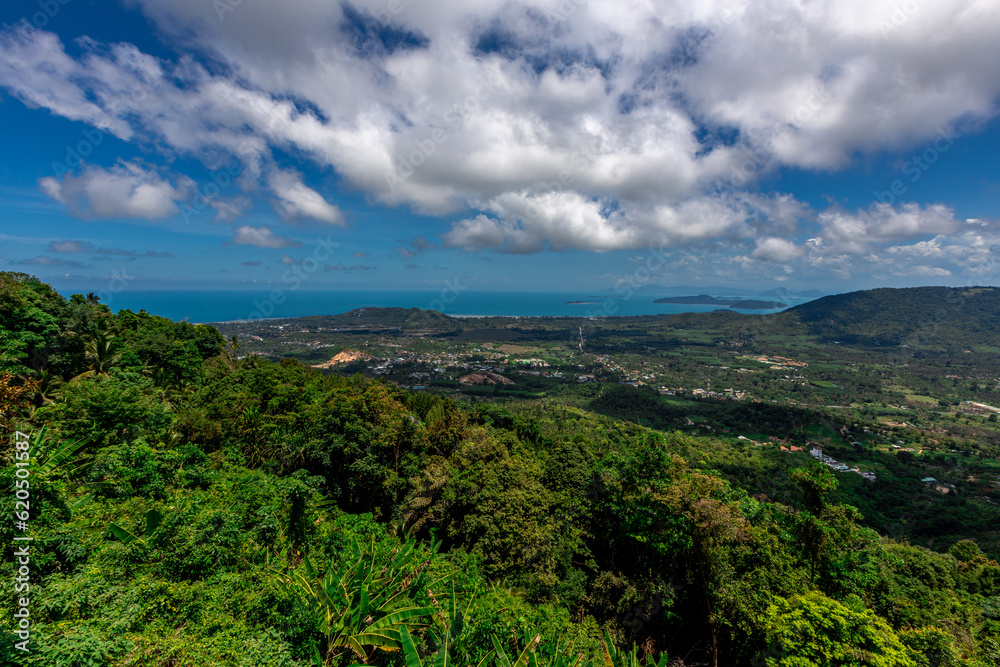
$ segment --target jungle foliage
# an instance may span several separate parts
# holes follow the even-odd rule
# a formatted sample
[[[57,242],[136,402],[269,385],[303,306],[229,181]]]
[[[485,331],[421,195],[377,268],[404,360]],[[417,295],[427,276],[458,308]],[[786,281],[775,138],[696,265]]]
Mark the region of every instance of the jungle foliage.
[[[385,381],[326,375],[290,359],[274,363],[249,355],[211,329],[124,310],[116,314],[85,296],[62,297],[29,276],[0,273],[0,340],[4,341],[0,420],[4,441],[0,488],[14,489],[13,431],[31,433],[32,652],[14,650],[11,596],[0,599],[0,664],[35,666],[334,665],[541,667],[731,665],[798,667],[841,665],[985,667],[1000,664],[1000,566],[968,539],[941,553],[887,538],[861,524],[860,511],[838,499],[836,479],[822,466],[780,472],[780,494],[753,493],[703,460],[700,451],[744,453],[712,438],[658,431],[573,407],[529,404],[460,406],[446,397],[406,392]],[[14,520],[0,522],[0,579],[12,581]]]

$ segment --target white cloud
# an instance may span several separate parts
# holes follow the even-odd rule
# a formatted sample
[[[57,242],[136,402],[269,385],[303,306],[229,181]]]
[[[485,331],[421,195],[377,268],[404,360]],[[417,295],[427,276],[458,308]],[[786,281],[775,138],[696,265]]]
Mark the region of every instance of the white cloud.
[[[803,249],[797,246],[792,242],[788,240],[780,238],[770,237],[771,238],[762,239],[757,242],[757,246],[751,255],[756,258],[779,263],[785,263],[803,254]]]
[[[845,254],[867,254],[873,246],[893,241],[945,234],[951,234],[959,230],[963,223],[957,220],[949,207],[939,204],[923,207],[914,203],[905,203],[898,207],[876,202],[866,210],[851,213],[835,209],[822,212],[817,217],[821,230],[820,236],[810,240],[810,245],[816,249],[830,250]]]
[[[102,130],[109,130],[122,139],[128,139],[131,134],[128,124],[114,117],[105,106],[106,100],[92,99],[88,92],[93,84],[93,75],[84,62],[75,60],[66,54],[56,34],[31,29],[23,22],[0,32],[0,84],[18,98],[30,106],[46,108],[58,115],[74,120],[83,121]]]
[[[167,218],[179,212],[177,202],[184,198],[184,193],[152,171],[135,162],[120,162],[109,169],[89,165],[78,175],[68,174],[60,181],[52,177],[45,177],[39,180],[40,190],[55,200],[66,205],[74,215],[86,218],[137,218],[152,220]]]
[[[345,222],[344,216],[340,209],[326,202],[320,194],[303,184],[299,175],[289,171],[276,171],[269,177],[269,185],[278,199],[274,201],[274,206],[286,222],[294,222],[306,219],[311,219],[329,224],[343,226]]]
[[[241,216],[253,205],[249,197],[242,196],[230,199],[212,198],[208,199],[208,204],[217,212],[212,222],[229,222]]]
[[[902,271],[897,272],[896,275],[909,275],[931,277],[947,277],[952,275],[950,270],[940,267],[936,267],[924,265],[919,265],[917,266],[910,267]]]
[[[237,227],[234,232],[232,239],[232,243],[238,245],[249,245],[257,247],[267,248],[301,247],[301,242],[285,237],[277,235],[267,227],[255,227],[247,225]]]
[[[490,213],[458,221],[444,237],[444,245],[466,249],[493,248],[512,253],[537,252],[547,246],[555,250],[574,248],[595,251],[642,248],[651,246],[670,247],[719,239],[743,239],[755,237],[759,229],[787,228],[787,210],[795,208],[784,195],[776,199],[746,195],[692,198],[673,205],[622,205],[609,199],[596,199],[573,192],[550,192],[541,194],[522,193],[501,195],[485,204]]]
[[[0,31],[0,84],[23,101],[127,138],[147,140],[171,155],[194,156],[213,168],[235,154],[244,166],[239,185],[248,191],[265,184],[282,219],[343,225],[343,212],[280,162],[290,154],[336,176],[376,201],[435,215],[459,212],[463,216],[443,238],[448,246],[523,253],[566,248],[602,250],[724,241],[743,248],[747,257],[773,261],[831,262],[833,257],[865,256],[876,247],[961,230],[946,207],[877,207],[867,218],[835,209],[818,214],[819,234],[797,251],[787,240],[812,213],[789,195],[753,196],[737,191],[780,166],[832,168],[844,165],[857,153],[877,153],[932,141],[942,129],[995,117],[1000,89],[1000,1],[976,0],[918,4],[897,29],[892,22],[897,0],[791,3],[781,0],[740,3],[718,0],[695,3],[578,2],[562,17],[559,0],[404,3],[390,18],[394,29],[411,32],[413,48],[392,48],[372,40],[378,21],[358,29],[351,23],[388,11],[384,0],[359,0],[352,4],[362,18],[347,16],[340,2],[243,3],[220,19],[213,4],[195,0],[135,0],[182,55],[175,63],[145,54],[132,45],[82,42],[83,56],[71,57],[53,35],[20,25]],[[233,220],[244,208],[219,202],[217,220]],[[166,189],[145,214],[154,216],[170,208]],[[66,200],[66,192],[46,181],[45,190]]]

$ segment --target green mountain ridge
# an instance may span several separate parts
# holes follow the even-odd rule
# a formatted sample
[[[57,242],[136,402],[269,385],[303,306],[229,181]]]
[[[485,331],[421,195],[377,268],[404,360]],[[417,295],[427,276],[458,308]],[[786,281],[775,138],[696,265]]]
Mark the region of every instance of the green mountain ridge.
[[[768,316],[785,326],[792,327],[801,324],[809,334],[825,339],[863,345],[909,345],[913,347],[931,346],[952,348],[961,343],[968,346],[984,345],[1000,349],[1000,287],[976,287],[960,288],[939,287],[883,288],[823,297],[794,307],[782,313]]]
[[[718,298],[707,295],[700,295],[698,296],[664,297],[655,299],[654,303],[690,304],[693,305],[719,305],[739,309],[753,309],[758,310],[778,308],[783,308],[785,304],[778,302],[753,299]]]

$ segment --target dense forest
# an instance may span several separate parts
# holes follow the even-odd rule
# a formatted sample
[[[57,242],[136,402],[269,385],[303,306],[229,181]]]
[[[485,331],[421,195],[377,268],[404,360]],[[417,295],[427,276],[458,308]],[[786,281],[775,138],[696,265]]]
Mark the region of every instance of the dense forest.
[[[757,456],[750,450],[703,435],[651,428],[619,418],[636,403],[610,391],[584,407],[526,402],[460,404],[445,396],[405,391],[390,381],[325,373],[289,358],[276,363],[241,351],[239,338],[225,339],[216,329],[125,310],[113,313],[90,294],[65,298],[29,275],[2,272],[0,286],[0,424],[4,445],[0,480],[8,519],[0,525],[0,574],[5,586],[19,577],[17,490],[30,490],[30,591],[0,599],[0,664],[42,666],[353,665],[532,667],[738,665],[776,667],[990,667],[1000,664],[1000,566],[969,539],[938,552],[874,531],[838,492],[838,478],[818,463],[768,471],[767,493],[726,473],[727,463]],[[842,339],[852,331],[866,340],[915,335],[872,313],[839,326],[807,304],[789,315]],[[15,614],[30,597],[30,652],[19,651]],[[733,410],[730,420],[751,419]]]
[[[995,349],[1000,343],[1000,332],[994,324],[1000,320],[1000,300],[997,288],[989,287],[955,288],[943,287],[920,287],[899,289],[886,288],[862,291],[826,297],[797,306],[772,317],[782,326],[802,325],[811,334],[832,340],[876,346],[908,345],[913,346],[929,346],[952,351],[989,346]]]

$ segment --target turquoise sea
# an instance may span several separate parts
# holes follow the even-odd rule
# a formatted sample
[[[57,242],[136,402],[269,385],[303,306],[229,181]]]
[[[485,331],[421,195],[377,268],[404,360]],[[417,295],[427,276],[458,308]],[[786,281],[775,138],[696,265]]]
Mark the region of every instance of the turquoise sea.
[[[634,294],[627,298],[587,293],[475,291],[467,290],[399,291],[343,290],[313,291],[302,290],[250,291],[181,291],[125,289],[115,294],[105,294],[106,302],[115,312],[121,309],[141,310],[175,320],[187,320],[194,323],[266,318],[276,318],[340,314],[356,308],[377,306],[431,309],[458,316],[570,316],[671,314],[685,312],[709,312],[719,307],[681,304],[658,304],[653,301],[663,295]],[[801,298],[765,298],[792,306],[809,300]],[[781,309],[770,310],[738,311],[758,314],[776,312]],[[568,303],[580,300],[588,303]]]

